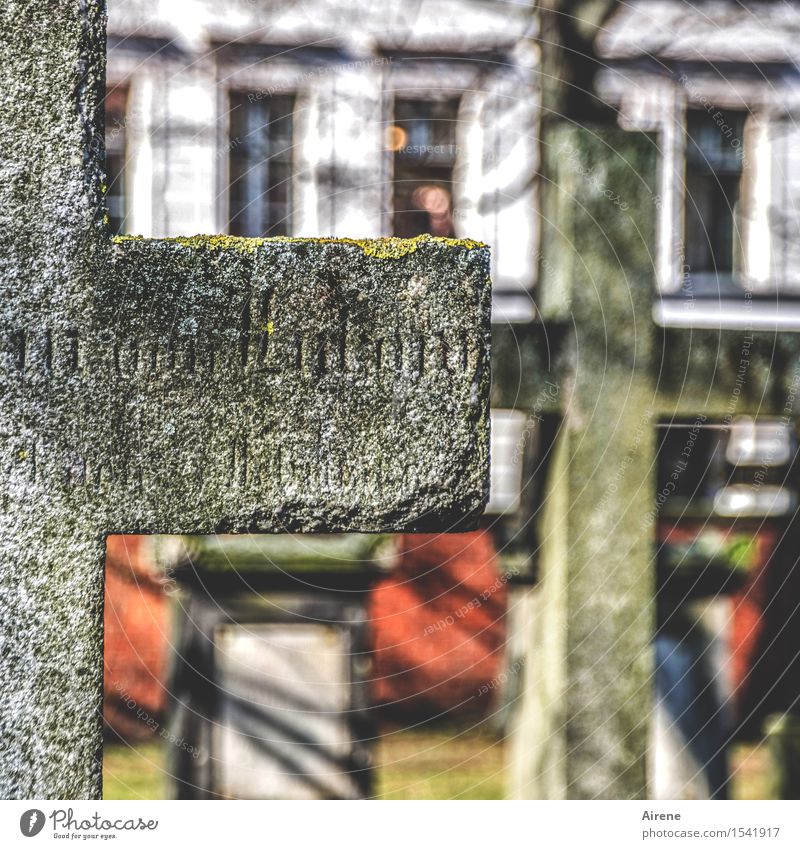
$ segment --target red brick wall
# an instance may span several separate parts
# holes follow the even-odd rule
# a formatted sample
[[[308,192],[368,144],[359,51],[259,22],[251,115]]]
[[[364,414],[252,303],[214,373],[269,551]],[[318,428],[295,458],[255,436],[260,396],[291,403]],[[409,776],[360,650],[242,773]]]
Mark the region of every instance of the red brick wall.
[[[369,610],[375,666],[373,696],[385,714],[398,718],[487,713],[497,689],[490,689],[488,694],[479,694],[480,687],[495,680],[502,671],[506,595],[504,582],[499,576],[495,551],[488,531],[465,534],[435,535],[405,535],[400,537],[400,561],[396,570],[376,586],[370,598]]]
[[[164,682],[169,638],[166,599],[156,571],[147,536],[109,536],[107,542],[104,622],[105,628],[104,667],[104,716],[107,733],[127,739],[141,739],[153,733],[155,722],[160,726],[165,700]]]

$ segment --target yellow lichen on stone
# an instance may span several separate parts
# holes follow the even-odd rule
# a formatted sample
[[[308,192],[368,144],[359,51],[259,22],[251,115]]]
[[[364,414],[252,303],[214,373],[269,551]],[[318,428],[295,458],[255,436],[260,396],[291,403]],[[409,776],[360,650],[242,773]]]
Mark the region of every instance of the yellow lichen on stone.
[[[163,239],[147,239],[143,237],[126,235],[113,237],[112,242],[119,245],[128,242],[149,241],[177,245],[193,249],[218,250],[236,250],[251,253],[261,246],[273,243],[301,243],[344,244],[356,246],[368,256],[380,259],[393,259],[400,258],[416,251],[420,245],[429,242],[464,248],[468,250],[485,247],[484,243],[468,239],[452,239],[425,234],[409,239],[390,237],[371,239],[355,239],[343,237],[293,237],[281,236],[266,238],[251,238],[222,235],[209,236],[175,237]]]
[[[408,239],[393,237],[359,240],[344,239],[334,240],[350,244],[354,244],[362,249],[366,255],[373,256],[380,259],[386,259],[399,258],[415,251],[422,244],[428,242],[442,243],[451,246],[463,247],[469,250],[478,247],[486,247],[483,243],[467,239],[455,239],[440,237],[434,237],[427,234]]]
[[[160,239],[151,239],[140,236],[121,235],[113,237],[112,242],[119,245],[128,242],[149,242],[176,245],[197,250],[202,249],[211,251],[222,250],[236,250],[251,253],[260,245],[268,240],[261,238],[248,238],[223,235],[206,236],[200,235],[189,237],[175,237]]]

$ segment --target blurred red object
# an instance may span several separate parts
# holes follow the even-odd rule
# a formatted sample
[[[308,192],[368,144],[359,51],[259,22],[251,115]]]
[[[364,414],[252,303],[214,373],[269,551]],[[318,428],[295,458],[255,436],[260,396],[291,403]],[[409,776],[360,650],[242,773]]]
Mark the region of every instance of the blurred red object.
[[[169,638],[168,634],[167,601],[147,536],[117,535],[107,537],[104,619],[105,636],[104,651],[104,717],[106,733],[112,737],[130,740],[146,739],[161,729],[166,693],[164,686]]]
[[[500,688],[492,686],[488,693],[479,692],[484,685],[496,684],[502,670],[505,633],[506,585],[498,571],[495,548],[490,533],[481,531],[472,533],[432,535],[402,535],[399,540],[399,564],[389,576],[377,583],[371,594],[369,608],[375,668],[373,698],[387,717],[436,717],[445,714],[485,714],[492,705],[492,696]]]

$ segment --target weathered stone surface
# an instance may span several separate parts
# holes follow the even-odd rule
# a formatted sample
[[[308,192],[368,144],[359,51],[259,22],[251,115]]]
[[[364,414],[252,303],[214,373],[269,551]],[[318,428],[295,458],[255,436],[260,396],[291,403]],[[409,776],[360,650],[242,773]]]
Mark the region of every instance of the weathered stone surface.
[[[647,726],[651,710],[653,609],[654,589],[652,503],[656,421],[655,401],[654,330],[649,318],[655,213],[648,187],[655,185],[656,161],[649,138],[599,126],[588,128],[564,126],[550,136],[548,167],[552,196],[545,199],[556,223],[545,230],[544,253],[551,270],[540,295],[558,317],[569,316],[574,328],[563,343],[566,361],[558,400],[564,404],[563,419],[551,454],[539,527],[539,580],[524,602],[530,610],[530,646],[514,732],[514,796],[529,798],[646,798]],[[629,203],[629,211],[613,207],[596,185],[611,186]],[[565,144],[578,153],[579,169],[557,151]]]
[[[409,243],[350,243],[339,241],[235,241],[222,238],[179,241],[115,240],[89,310],[66,326],[25,329],[25,370],[17,369],[16,380],[27,385],[23,403],[31,405],[31,387],[39,385],[44,404],[65,411],[23,448],[36,462],[36,475],[52,493],[63,488],[107,530],[203,534],[216,531],[326,531],[449,528],[467,523],[481,511],[485,497],[487,345],[478,329],[488,316],[485,249],[426,240]]]
[[[302,240],[256,241],[213,238],[165,241],[109,240],[103,223],[101,119],[105,25],[100,2],[6,0],[0,13],[0,145],[0,280],[0,450],[0,620],[2,701],[0,711],[0,796],[61,798],[93,796],[100,792],[103,538],[106,533],[324,530],[451,529],[469,524],[480,513],[488,493],[488,250],[477,244],[439,240],[366,242]]]

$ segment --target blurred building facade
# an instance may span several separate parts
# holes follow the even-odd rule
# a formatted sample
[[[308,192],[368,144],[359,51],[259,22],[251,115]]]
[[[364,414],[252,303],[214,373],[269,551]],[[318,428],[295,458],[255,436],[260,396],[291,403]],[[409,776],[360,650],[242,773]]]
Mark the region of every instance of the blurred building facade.
[[[261,0],[232,0],[223,4],[195,0],[165,4],[110,1],[109,6],[108,112],[109,186],[112,225],[122,232],[157,237],[204,233],[227,233],[243,236],[285,235],[370,237],[430,233],[485,240],[493,246],[493,280],[500,313],[510,309],[531,318],[529,293],[537,275],[535,212],[538,108],[533,16],[530,5],[475,1],[374,4],[360,0],[290,4]]]
[[[547,483],[537,586],[530,592],[535,648],[525,681],[517,750],[518,784],[534,796],[724,798],[731,792],[733,744],[760,736],[770,726],[793,727],[800,695],[794,670],[800,641],[796,599],[798,372],[797,302],[798,168],[796,39],[800,29],[799,4],[766,2],[546,2],[541,4],[542,264],[535,298],[551,339],[558,325],[574,324],[564,349],[570,396],[552,457],[560,481]],[[566,636],[560,644],[547,632],[561,628]]]

